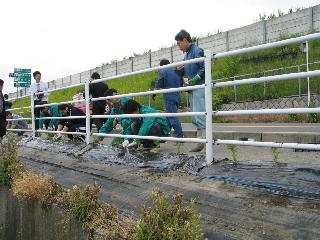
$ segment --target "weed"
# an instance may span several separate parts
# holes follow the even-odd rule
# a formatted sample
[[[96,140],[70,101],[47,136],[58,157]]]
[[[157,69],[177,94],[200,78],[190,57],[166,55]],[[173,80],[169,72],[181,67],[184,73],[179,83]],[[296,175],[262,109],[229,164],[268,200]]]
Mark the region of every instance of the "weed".
[[[22,166],[17,159],[17,148],[16,143],[12,134],[8,134],[6,138],[3,139],[0,143],[0,185],[4,185],[9,186],[11,183],[13,178],[20,174],[20,173],[24,171]]]
[[[62,187],[55,183],[50,176],[46,175],[42,175],[29,172],[23,172],[20,176],[13,179],[12,185],[12,189],[13,195],[20,199],[26,199],[28,200],[33,199],[37,199],[41,201],[43,207],[46,208],[50,207],[53,204],[59,202],[63,191]]]
[[[238,147],[235,145],[228,145],[228,148],[231,152],[232,156],[232,160],[235,165],[239,164],[238,155],[237,157],[238,151]]]
[[[176,142],[177,152],[177,154],[180,154],[181,152],[181,148],[183,144],[182,142]]]
[[[158,189],[154,189],[150,195],[154,207],[148,208],[144,207],[142,211],[142,218],[136,227],[133,239],[137,240],[148,239],[158,240],[162,239],[171,240],[188,240],[203,239],[203,235],[200,223],[200,215],[195,212],[194,208],[195,200],[187,204],[183,202],[183,195],[179,193],[175,194],[171,203],[165,194]]]
[[[272,147],[271,150],[273,154],[273,160],[275,163],[279,163],[280,159],[280,149],[275,147]]]
[[[132,239],[133,232],[136,222],[129,218],[120,218],[118,211],[118,209],[114,207],[109,204],[103,204],[98,207],[97,211],[93,212],[90,219],[83,224],[85,229],[93,230],[101,236],[107,237],[107,239]]]
[[[298,114],[289,114],[289,121],[292,122],[299,122],[299,119]]]
[[[78,186],[74,186],[71,190],[69,190],[64,194],[62,204],[64,209],[68,210],[69,215],[78,221],[82,224],[90,220],[93,215],[97,210],[100,206],[98,202],[98,195],[100,188],[96,185],[92,186],[86,186],[82,191]]]

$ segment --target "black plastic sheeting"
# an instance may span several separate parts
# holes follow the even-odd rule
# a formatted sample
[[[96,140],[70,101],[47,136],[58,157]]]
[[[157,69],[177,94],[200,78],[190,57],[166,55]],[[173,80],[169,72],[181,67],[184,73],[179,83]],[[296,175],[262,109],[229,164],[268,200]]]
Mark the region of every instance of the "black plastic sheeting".
[[[205,156],[201,155],[154,153],[143,151],[134,150],[126,151],[120,148],[105,145],[87,146],[83,143],[61,142],[54,142],[50,140],[36,139],[27,138],[22,140],[18,143],[23,146],[54,152],[80,157],[84,160],[89,160],[98,161],[104,163],[125,165],[135,168],[144,168],[155,169],[161,171],[182,171],[202,177],[211,175],[215,175],[227,177],[233,177],[243,179],[273,183],[291,186],[310,191],[319,191],[320,187],[320,168],[319,164],[315,164],[306,166],[304,163],[295,162],[276,164],[272,161],[241,161],[237,166],[227,159],[221,160],[216,160],[212,165],[204,167],[205,161]]]

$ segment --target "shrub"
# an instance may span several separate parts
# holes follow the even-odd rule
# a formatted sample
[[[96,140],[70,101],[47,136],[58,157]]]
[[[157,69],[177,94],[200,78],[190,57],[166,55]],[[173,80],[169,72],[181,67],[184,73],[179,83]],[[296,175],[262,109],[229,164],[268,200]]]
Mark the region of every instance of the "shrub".
[[[2,185],[9,186],[11,183],[13,178],[18,176],[23,170],[22,166],[19,162],[17,158],[17,148],[16,143],[14,140],[13,135],[10,134],[0,142],[0,185]]]
[[[189,204],[183,203],[183,195],[179,193],[175,194],[172,202],[169,201],[165,193],[161,192],[158,188],[152,191],[150,197],[153,204],[153,208],[143,208],[142,213],[142,218],[135,230],[134,237],[135,240],[149,239],[152,240],[189,240],[203,239],[203,235],[200,223],[200,215],[195,212],[194,207],[195,202],[191,201]]]
[[[93,215],[101,205],[98,202],[98,195],[100,188],[96,185],[93,186],[86,186],[83,190],[77,186],[75,186],[70,190],[69,190],[63,195],[62,205],[69,214],[72,217],[78,221],[83,224],[91,219]]]
[[[94,230],[98,234],[109,239],[132,239],[133,232],[136,222],[129,218],[120,218],[119,216],[118,209],[114,207],[109,204],[102,204],[91,216],[91,218],[83,225],[85,229]]]
[[[28,200],[33,199],[37,199],[41,201],[43,207],[48,207],[55,203],[59,202],[63,191],[62,187],[55,183],[50,176],[45,175],[41,175],[29,172],[23,172],[20,176],[13,179],[12,185],[12,189],[13,195],[20,199],[26,199]]]

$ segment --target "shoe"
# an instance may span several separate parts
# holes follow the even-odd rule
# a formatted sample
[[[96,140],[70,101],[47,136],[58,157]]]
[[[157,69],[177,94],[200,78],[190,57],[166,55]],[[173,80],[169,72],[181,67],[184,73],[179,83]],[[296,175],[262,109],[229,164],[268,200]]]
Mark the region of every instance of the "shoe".
[[[204,143],[197,143],[195,147],[190,150],[190,152],[199,152],[204,149],[205,145]],[[205,130],[197,130],[197,138],[204,138],[205,136]]]

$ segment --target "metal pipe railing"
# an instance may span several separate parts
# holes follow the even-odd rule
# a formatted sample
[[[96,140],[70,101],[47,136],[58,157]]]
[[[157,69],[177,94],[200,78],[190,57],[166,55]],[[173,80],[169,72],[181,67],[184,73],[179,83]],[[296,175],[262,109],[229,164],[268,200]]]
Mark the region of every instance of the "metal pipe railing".
[[[234,145],[245,146],[264,147],[282,148],[297,149],[317,150],[320,150],[320,144],[310,144],[290,143],[286,143],[266,142],[261,142],[249,141],[229,140],[223,140],[219,139],[214,142],[217,145],[221,144],[222,145]]]
[[[311,77],[315,77],[320,76],[320,70],[314,70],[316,71],[302,72],[298,73],[294,73],[279,75],[256,78],[253,78],[238,80],[223,82],[213,84],[213,87],[216,88],[227,87],[232,86],[236,86],[248,84],[252,84],[259,83],[275,81],[289,80],[301,78]]]
[[[284,46],[290,44],[299,43],[315,39],[320,38],[320,33],[316,33],[305,36],[261,45],[217,54],[212,56],[211,51],[205,51],[205,57],[170,64],[165,66],[155,67],[101,79],[93,81],[87,80],[86,83],[77,84],[32,95],[31,96],[32,130],[21,130],[24,131],[32,131],[34,138],[36,133],[58,133],[65,134],[82,135],[86,137],[86,144],[92,143],[92,136],[114,137],[134,139],[141,139],[158,140],[182,142],[206,143],[206,156],[207,164],[211,163],[213,159],[213,144],[231,144],[249,146],[283,147],[288,148],[320,149],[320,145],[314,144],[283,143],[261,142],[248,142],[232,140],[217,140],[213,141],[212,126],[212,117],[218,116],[263,114],[320,113],[320,108],[303,108],[271,109],[249,110],[223,111],[212,111],[212,90],[217,88],[247,84],[261,83],[320,76],[320,70],[271,76],[266,76],[258,78],[253,78],[223,82],[212,83],[211,76],[212,59],[217,59],[262,50]],[[163,69],[178,66],[185,64],[197,63],[204,62],[205,66],[205,84],[193,86],[158,90],[135,93],[121,94],[114,96],[95,98],[91,98],[89,94],[89,88],[90,84],[107,81]],[[167,137],[147,136],[131,135],[113,134],[91,133],[91,119],[100,118],[133,118],[156,117],[163,117],[200,116],[206,116],[206,139],[196,138],[183,138]],[[173,92],[191,91],[196,89],[204,89],[205,95],[205,112],[162,113],[138,114],[98,115],[90,115],[90,102],[123,97],[131,97]],[[77,102],[86,102],[86,108],[85,116],[49,117],[35,118],[34,113],[34,109],[38,107],[50,106],[56,104],[75,103]],[[55,103],[45,104],[34,106],[34,96],[40,94],[66,89],[85,85],[85,99]],[[35,130],[35,121],[41,119],[86,119],[86,132],[69,132],[57,131]],[[31,118],[20,118],[29,120]],[[24,106],[22,109],[29,108]]]
[[[205,58],[203,57],[199,57],[201,58],[190,59],[192,60],[187,60],[169,64],[167,65],[150,68],[145,69],[132,72],[109,77],[96,80],[95,80],[90,83],[95,83],[108,81],[110,80],[117,79],[125,77],[133,76],[139,74],[146,73],[159,70],[173,67],[177,67],[181,65],[189,64],[194,63],[203,62]]]
[[[206,139],[196,138],[185,138],[167,137],[148,136],[132,135],[113,134],[111,134],[93,133],[93,136],[109,137],[116,138],[122,138],[135,139],[154,140],[166,141],[183,142],[204,143],[208,143]]]
[[[93,98],[90,100],[94,101],[105,100],[118,98],[125,97],[132,97],[150,95],[155,94],[170,93],[177,92],[188,91],[205,88],[205,85],[203,84],[201,85],[189,86],[187,87],[173,88],[157,90],[148,91],[144,92],[132,93],[124,94],[120,94],[112,96],[105,97]]]

